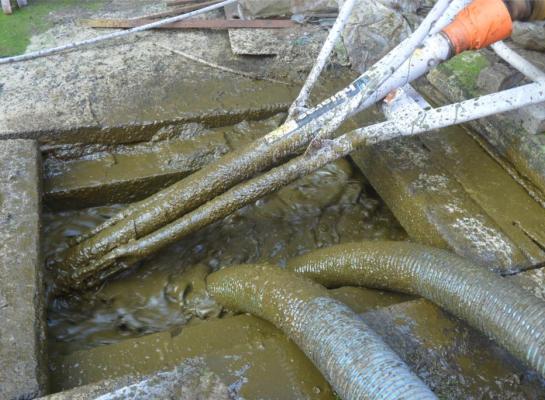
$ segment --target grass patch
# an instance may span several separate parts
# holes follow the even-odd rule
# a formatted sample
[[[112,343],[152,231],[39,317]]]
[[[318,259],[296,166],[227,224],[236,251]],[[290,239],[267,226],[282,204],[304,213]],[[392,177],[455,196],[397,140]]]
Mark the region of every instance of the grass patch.
[[[77,7],[89,10],[97,10],[104,2],[104,0],[38,0],[34,1],[29,1],[29,6],[21,9],[14,7],[14,11],[12,15],[5,15],[0,12],[0,56],[9,56],[23,54],[30,42],[31,36],[45,31],[53,25],[52,18],[48,17],[50,13],[64,7]]]
[[[453,58],[439,67],[439,68],[443,69],[455,77],[457,81],[465,92],[470,94],[475,95],[477,91],[477,82],[480,72],[485,68],[489,66],[489,62],[485,56],[477,52],[469,51],[461,54]]]

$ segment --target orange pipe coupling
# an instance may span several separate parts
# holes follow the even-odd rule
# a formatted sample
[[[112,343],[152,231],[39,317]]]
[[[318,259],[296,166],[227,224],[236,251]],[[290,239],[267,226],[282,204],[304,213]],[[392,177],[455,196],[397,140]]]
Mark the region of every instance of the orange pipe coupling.
[[[475,0],[470,5],[460,12],[452,23],[443,29],[443,33],[447,36],[451,43],[455,53],[458,54],[466,50],[475,50],[484,48],[496,42],[507,38],[511,35],[513,26],[512,19],[508,9],[503,0]]]

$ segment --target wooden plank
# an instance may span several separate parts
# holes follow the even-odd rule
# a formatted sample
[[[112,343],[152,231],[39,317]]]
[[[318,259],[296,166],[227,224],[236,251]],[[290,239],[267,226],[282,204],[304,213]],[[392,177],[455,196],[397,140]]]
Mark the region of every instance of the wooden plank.
[[[201,3],[205,1],[206,0],[172,0],[174,1],[169,1],[165,4],[168,6],[172,6],[189,4],[196,3]]]
[[[290,28],[298,25],[290,20],[239,20],[211,19],[209,20],[193,20],[181,21],[156,28],[159,29],[221,29],[219,30],[248,28],[253,29],[275,29]],[[154,21],[143,19],[138,20],[120,19],[89,19],[82,21],[86,26],[96,28],[113,28],[124,29],[131,28],[147,24]]]
[[[219,3],[224,0],[214,0],[210,1],[193,4],[185,5],[186,6],[180,8],[179,10],[183,10],[185,12],[189,12],[197,10],[206,7]],[[175,0],[173,1],[167,2],[167,6],[176,6],[182,4],[186,4],[183,2],[178,1],[180,0]]]
[[[171,1],[166,3],[167,6],[180,5],[196,3],[199,3],[204,1],[206,0],[178,0],[176,1]]]

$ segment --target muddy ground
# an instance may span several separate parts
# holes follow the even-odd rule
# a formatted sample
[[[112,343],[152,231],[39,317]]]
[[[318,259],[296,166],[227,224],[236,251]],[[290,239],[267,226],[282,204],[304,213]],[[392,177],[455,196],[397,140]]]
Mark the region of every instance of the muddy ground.
[[[495,202],[506,185],[515,185],[518,198],[528,206],[513,213],[539,213],[540,208],[463,130],[449,131],[449,144],[418,140],[403,147],[386,145],[380,156],[380,172],[368,154],[342,159],[200,231],[141,262],[135,270],[115,277],[96,290],[49,297],[47,315],[50,384],[52,391],[66,390],[110,378],[149,375],[181,365],[201,395],[215,388],[224,394],[256,398],[333,399],[336,395],[304,354],[276,328],[260,319],[224,310],[206,294],[204,279],[212,271],[242,263],[271,263],[282,267],[288,259],[319,248],[352,241],[389,239],[426,241],[462,252],[450,242],[436,238],[435,229],[449,236],[459,215],[450,215],[446,222],[437,221],[437,210],[446,205],[445,180],[452,180],[453,194],[480,203],[474,209],[460,202],[460,215],[493,216],[484,231],[498,222],[518,247],[520,230]],[[45,258],[67,247],[75,237],[85,233],[127,206],[280,126],[327,32],[322,27],[306,26],[284,35],[276,56],[234,56],[227,32],[151,32],[121,41],[0,69],[0,136],[40,139],[43,162],[44,198],[42,240]],[[445,398],[540,398],[545,383],[493,343],[429,303],[396,294],[358,288],[333,289],[330,295],[348,304],[365,318],[434,390]],[[54,0],[38,3],[10,19],[0,15],[0,55],[14,54],[95,36],[98,32],[79,24],[81,17],[133,17],[163,8],[154,1]],[[334,93],[353,77],[339,48],[312,101],[316,102]],[[471,180],[464,176],[464,168],[431,151],[452,155],[459,140],[465,144],[472,141],[472,161],[462,164],[470,170],[494,164],[493,173]],[[180,56],[179,51],[281,83],[223,72]],[[344,130],[382,119],[379,108],[374,108],[357,120],[348,122]],[[541,216],[516,219],[532,233],[542,226]],[[523,256],[540,261],[539,240]],[[487,247],[493,257],[503,256],[494,237]],[[424,155],[415,162],[406,154],[413,146]],[[420,212],[434,224],[415,223]],[[438,165],[445,165],[445,175],[433,172]],[[463,234],[464,245],[472,236],[472,229]],[[484,189],[483,180],[497,187]]]

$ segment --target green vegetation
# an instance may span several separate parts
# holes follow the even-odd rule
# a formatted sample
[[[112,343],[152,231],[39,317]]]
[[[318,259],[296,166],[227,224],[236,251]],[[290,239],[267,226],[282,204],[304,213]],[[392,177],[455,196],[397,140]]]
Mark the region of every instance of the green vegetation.
[[[53,11],[63,8],[70,7],[77,7],[89,10],[98,9],[104,0],[38,0],[34,1],[29,1],[29,6],[21,9],[14,7],[14,13],[8,16],[0,12],[0,56],[9,56],[23,53],[30,42],[31,35],[43,32],[53,25],[53,19],[48,15]]]
[[[472,51],[467,51],[453,58],[439,67],[448,73],[450,77],[457,80],[457,82],[466,93],[467,94],[473,96],[477,95],[477,88],[476,83],[480,73],[483,69],[489,66],[489,62],[485,56],[478,52]]]

